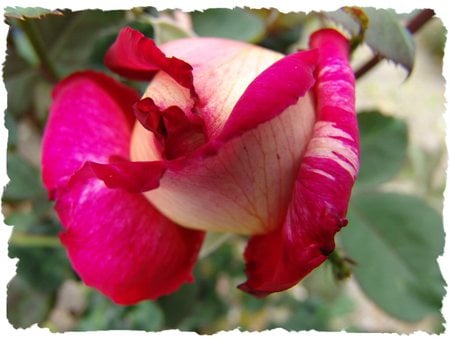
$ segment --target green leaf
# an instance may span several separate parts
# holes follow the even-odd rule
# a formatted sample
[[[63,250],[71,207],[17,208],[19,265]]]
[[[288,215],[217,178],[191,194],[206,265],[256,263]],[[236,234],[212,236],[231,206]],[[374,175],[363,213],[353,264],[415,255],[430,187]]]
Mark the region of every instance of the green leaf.
[[[357,183],[358,187],[367,186],[371,186],[385,182],[394,177],[405,163],[407,146],[407,128],[406,124],[403,120],[393,117],[384,115],[376,111],[358,113],[358,121],[360,130],[361,158],[361,165]]]
[[[35,198],[45,195],[44,190],[41,183],[39,171],[33,167],[19,155],[15,153],[9,153],[7,161],[7,170],[10,181],[5,188],[3,198],[7,200],[19,201],[20,200]]]
[[[18,144],[18,130],[17,123],[8,110],[6,110],[5,113],[5,126],[8,132],[8,149],[14,149]]]
[[[240,8],[231,9],[219,8],[209,9],[202,12],[196,11],[192,13],[193,26],[196,33],[201,36],[211,36],[227,38],[250,42],[256,42],[262,38],[265,30],[264,23],[261,18],[250,12]]]
[[[365,41],[372,50],[385,58],[403,66],[410,74],[414,65],[415,47],[413,38],[410,32],[403,26],[398,17],[393,10],[369,8],[363,8],[369,19],[369,25],[365,35]]]
[[[61,11],[55,10],[51,10],[39,7],[17,7],[19,6],[11,7],[5,7],[5,17],[10,18],[14,18],[22,20],[29,18],[40,18],[47,15],[62,15]]]
[[[73,277],[73,273],[66,255],[65,250],[61,247],[34,247],[18,246],[11,244],[9,247],[9,256],[12,258],[19,258],[17,266],[17,275],[25,280],[38,291],[49,293],[54,293],[66,278]],[[54,237],[55,241],[58,238]]]
[[[13,29],[11,36],[14,42],[18,54],[31,65],[35,67],[39,65],[39,58],[30,41],[23,31],[20,29]]]
[[[56,61],[63,75],[66,75],[74,71],[84,69],[90,59],[99,36],[112,32],[112,30],[117,30],[125,24],[125,11],[114,11],[86,10],[84,11],[67,14],[65,24],[61,29],[58,35],[53,40],[48,42],[50,49],[49,53],[52,60]],[[53,34],[49,31],[52,22],[48,21],[47,25],[44,23],[40,23],[40,28],[44,36]],[[60,23],[53,20],[57,26]]]
[[[444,282],[437,263],[437,257],[443,253],[444,235],[442,219],[441,215],[422,200],[412,196],[391,193],[373,192],[371,193],[358,193],[353,196],[348,215],[349,225],[341,234],[344,247],[349,257],[356,261],[354,269],[354,274],[363,291],[377,304],[388,313],[400,319],[408,321],[417,321],[429,314],[439,312],[444,294]]]
[[[7,93],[7,101],[8,113],[10,113],[16,117],[20,117],[22,115],[31,107],[32,101],[32,95],[28,95],[33,91],[33,87],[40,75],[36,69],[31,68],[30,64],[25,61],[12,46],[8,45],[6,59],[4,65],[4,70],[3,77]]]

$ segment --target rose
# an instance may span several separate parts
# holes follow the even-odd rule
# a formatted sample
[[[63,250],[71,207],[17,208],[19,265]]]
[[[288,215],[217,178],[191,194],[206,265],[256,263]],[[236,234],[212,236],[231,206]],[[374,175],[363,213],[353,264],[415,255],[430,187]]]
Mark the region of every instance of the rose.
[[[245,252],[247,281],[238,287],[259,297],[292,287],[313,269],[322,263],[334,249],[334,234],[347,223],[345,216],[351,191],[359,167],[359,142],[354,106],[354,77],[348,62],[348,41],[336,31],[327,29],[313,33],[310,41],[311,49],[286,56],[249,44],[217,38],[194,38],[174,41],[159,47],[134,29],[124,28],[106,55],[105,64],[120,75],[136,80],[151,81],[141,99],[136,91],[101,73],[88,70],[71,75],[56,86],[43,142],[43,178],[64,228],[60,236],[75,270],[86,284],[96,288],[119,304],[129,304],[171,293],[183,283],[192,280],[192,271],[206,231],[232,232],[251,236]]]

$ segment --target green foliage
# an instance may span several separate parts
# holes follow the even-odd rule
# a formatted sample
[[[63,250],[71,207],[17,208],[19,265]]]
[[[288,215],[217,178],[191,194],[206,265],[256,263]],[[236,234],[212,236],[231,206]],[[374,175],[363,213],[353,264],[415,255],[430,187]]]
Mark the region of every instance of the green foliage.
[[[31,68],[27,61],[19,55],[17,50],[8,47],[4,68],[4,74],[3,72],[4,81],[7,92],[7,99],[8,113],[18,117],[25,115],[32,105],[32,95],[28,95],[33,91],[33,87],[39,78],[39,72],[35,69]]]
[[[95,291],[91,291],[89,295],[89,306],[75,329],[80,331],[103,330],[128,330],[157,331],[162,328],[163,318],[163,314],[157,305],[152,302],[142,302],[134,306],[124,307],[113,303],[106,297]]]
[[[363,112],[358,114],[358,121],[360,129],[361,139],[360,143],[361,147],[361,163],[360,172],[358,178],[358,187],[373,186],[377,184],[383,183],[391,179],[397,174],[404,164],[406,159],[407,137],[407,127],[403,120],[389,116],[383,115],[375,110],[370,112]]]
[[[444,237],[442,217],[422,200],[412,196],[393,193],[372,192],[370,193],[358,193],[353,197],[348,216],[350,229],[346,229],[342,234],[343,243],[347,252],[357,263],[354,272],[357,279],[362,288],[369,297],[386,311],[392,315],[403,320],[414,321],[420,320],[426,315],[440,310],[444,293],[443,282],[436,259],[443,252]]]
[[[41,247],[35,247],[31,248],[26,246],[19,246],[12,244],[9,249],[9,253],[10,257],[15,257],[19,258],[17,266],[17,273],[21,276],[37,289],[43,292],[50,293],[55,292],[65,279],[73,276],[66,254],[62,247],[51,248]],[[45,261],[45,265],[41,263]]]
[[[366,42],[374,52],[379,54],[389,60],[391,60],[405,68],[408,72],[408,74],[411,73],[414,64],[415,46],[412,36],[406,28],[402,24],[397,15],[392,10],[368,8],[363,9],[369,18],[369,26],[366,32]]]
[[[42,195],[44,191],[42,185],[39,172],[24,159],[16,153],[9,153],[7,161],[7,172],[10,180],[4,192],[3,198],[7,200],[16,201],[26,199],[32,199]]]
[[[69,20],[64,20],[65,24],[51,42],[45,44],[50,47],[49,54],[52,59],[56,61],[60,74],[64,76],[77,70],[84,69],[89,61],[91,51],[102,36],[113,31],[116,31],[125,25],[124,11],[110,11],[90,10],[88,11],[76,12],[70,15]],[[41,25],[40,30],[51,29],[52,23],[48,22],[49,26],[45,25]]]
[[[193,26],[196,33],[201,36],[211,36],[227,38],[244,41],[253,42],[260,40],[264,33],[264,23],[259,17],[244,9],[238,8],[233,9],[217,8],[204,10],[203,12],[196,11],[192,13]]]
[[[17,7],[19,6],[13,7],[9,7],[9,6],[4,9],[6,18],[14,18],[22,20],[30,18],[40,18],[47,15],[62,15],[61,11],[55,10],[51,10],[39,7]]]
[[[444,237],[442,216],[422,199],[411,195],[380,191],[379,185],[395,177],[404,165],[407,151],[407,129],[403,120],[384,115],[377,111],[360,113],[358,117],[361,136],[361,171],[352,198],[348,214],[349,224],[348,228],[343,230],[341,236],[343,246],[347,253],[356,263],[354,270],[355,277],[367,296],[388,313],[398,318],[409,321],[417,321],[432,313],[438,313],[441,307],[444,294],[444,283],[436,259],[443,253]]]

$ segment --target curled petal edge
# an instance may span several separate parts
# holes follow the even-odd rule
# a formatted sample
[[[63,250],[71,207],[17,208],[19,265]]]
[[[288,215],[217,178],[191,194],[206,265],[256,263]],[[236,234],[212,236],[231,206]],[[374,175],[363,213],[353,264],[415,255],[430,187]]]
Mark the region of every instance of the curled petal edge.
[[[192,67],[186,62],[175,57],[168,57],[155,45],[154,41],[146,37],[140,32],[129,27],[126,27],[119,32],[118,37],[106,53],[104,61],[108,68],[120,75],[135,80],[146,81],[150,81],[159,71],[163,71],[173,78],[177,83],[186,88],[189,89],[193,98],[197,98],[193,82]]]

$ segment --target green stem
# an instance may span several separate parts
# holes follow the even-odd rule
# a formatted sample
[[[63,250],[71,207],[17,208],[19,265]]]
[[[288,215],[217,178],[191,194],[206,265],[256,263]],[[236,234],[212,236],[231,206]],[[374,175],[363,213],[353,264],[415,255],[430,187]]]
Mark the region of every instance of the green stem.
[[[328,256],[328,260],[331,264],[333,273],[336,279],[340,281],[345,279],[351,276],[351,272],[352,272],[350,265],[355,263],[351,260],[345,257],[341,257],[338,252],[335,250]]]
[[[416,33],[419,29],[423,27],[435,14],[433,10],[429,9],[422,10],[408,22],[406,27],[410,32],[412,34]],[[383,57],[377,54],[373,56],[373,57],[357,70],[355,72],[355,78],[357,79],[361,77],[377,65],[380,61],[384,59]]]
[[[199,254],[199,259],[203,259],[208,256],[215,251],[223,244],[233,235],[229,233],[218,234],[214,233],[209,233],[204,245],[203,246]]]
[[[39,33],[33,20],[26,19],[24,20],[19,20],[19,24],[29,40],[40,61],[40,65],[43,72],[46,77],[53,83],[58,82],[59,78],[58,74],[47,53],[47,49]]]
[[[58,238],[54,236],[42,235],[38,235],[14,231],[9,241],[10,245],[18,246],[23,247],[62,247]]]

